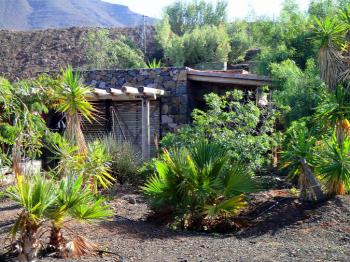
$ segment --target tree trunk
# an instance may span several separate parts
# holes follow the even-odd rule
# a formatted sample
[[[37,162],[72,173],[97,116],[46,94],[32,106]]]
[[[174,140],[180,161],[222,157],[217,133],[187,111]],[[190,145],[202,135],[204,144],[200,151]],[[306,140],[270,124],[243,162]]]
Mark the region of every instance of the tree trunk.
[[[302,174],[300,175],[302,180],[301,196],[302,200],[313,201],[321,201],[324,199],[324,195],[321,186],[319,182],[313,174],[311,169],[310,167],[304,158],[303,157],[300,161],[302,168]]]
[[[61,228],[60,227],[52,226],[50,236],[49,247],[51,251],[57,252],[58,255],[63,258],[67,257],[66,244],[66,239],[63,237]]]
[[[26,232],[20,241],[19,252],[18,260],[21,262],[35,262],[37,257],[38,252],[40,248],[40,242],[37,237],[38,229],[39,228],[35,225],[28,225],[26,229]]]
[[[341,146],[343,145],[344,139],[345,134],[342,121],[338,121],[336,124],[336,137],[338,145]]]

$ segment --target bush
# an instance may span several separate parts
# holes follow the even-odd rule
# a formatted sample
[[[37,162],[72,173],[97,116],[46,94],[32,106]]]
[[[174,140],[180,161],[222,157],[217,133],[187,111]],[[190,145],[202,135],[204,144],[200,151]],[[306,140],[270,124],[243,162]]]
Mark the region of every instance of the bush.
[[[158,41],[164,50],[164,56],[173,66],[192,66],[200,63],[211,62],[226,62],[228,59],[228,55],[231,50],[228,36],[224,26],[208,26],[198,27],[191,31],[186,32],[183,36],[178,36],[171,31],[169,21],[165,18],[163,22],[157,27],[157,37]]]
[[[165,12],[166,16],[168,16],[171,27],[174,32],[179,35],[182,35],[186,32],[193,30],[196,26],[213,25],[219,25],[225,23],[227,19],[227,2],[222,0],[218,1],[215,5],[202,0],[200,1],[191,1],[187,3],[183,1],[177,1],[171,5],[170,5],[165,8]]]
[[[286,107],[287,111],[284,117],[286,126],[289,126],[291,122],[304,117],[308,117],[314,114],[317,107],[321,102],[326,91],[326,86],[320,79],[318,72],[313,60],[308,60],[304,71],[299,68],[292,60],[286,60],[279,64],[275,63],[271,64],[271,70],[272,76],[277,83],[279,87],[274,93],[274,98],[280,107]]]
[[[123,36],[119,38],[114,40],[110,38],[108,30],[104,29],[101,29],[96,31],[92,31],[87,34],[84,40],[84,43],[86,47],[86,54],[88,62],[88,69],[100,69],[117,68],[121,69],[130,68],[146,68],[146,64],[144,61],[144,55],[130,40]]]
[[[193,121],[193,125],[188,127],[182,128],[177,134],[167,134],[161,142],[163,147],[170,147],[174,146],[179,147],[183,146],[190,147],[199,139],[204,138],[214,141],[222,146],[228,153],[232,161],[240,161],[245,163],[247,167],[252,170],[256,170],[260,169],[269,163],[268,155],[271,150],[277,143],[278,133],[275,133],[274,126],[277,114],[276,110],[263,108],[259,108],[253,101],[243,102],[243,94],[240,90],[233,92],[229,92],[225,95],[221,97],[216,94],[212,93],[205,96],[205,100],[207,105],[207,111],[203,111],[196,109],[192,112]]]
[[[174,148],[164,152],[164,155],[155,162],[157,173],[150,178],[142,189],[144,193],[149,200],[152,208],[158,215],[167,214],[171,220],[179,223],[182,228],[199,228],[204,218],[214,218],[232,215],[245,206],[245,202],[244,197],[245,193],[254,192],[258,189],[253,180],[251,175],[244,166],[236,164],[230,165],[229,160],[230,158],[225,148],[217,144],[202,141],[194,145],[189,149],[185,148],[178,149]]]
[[[106,136],[103,141],[106,146],[107,151],[111,158],[111,170],[112,174],[118,181],[118,182],[122,184],[127,183],[139,183],[140,178],[139,173],[139,169],[141,165],[142,161],[142,157],[140,153],[135,149],[133,145],[126,141],[119,141],[111,136]]]

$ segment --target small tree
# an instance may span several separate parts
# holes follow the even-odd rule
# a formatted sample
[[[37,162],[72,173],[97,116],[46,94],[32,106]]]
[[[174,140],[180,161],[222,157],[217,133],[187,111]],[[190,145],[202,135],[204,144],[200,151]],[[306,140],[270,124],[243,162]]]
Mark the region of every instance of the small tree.
[[[281,164],[283,169],[287,170],[290,179],[298,178],[298,180],[300,191],[300,199],[308,201],[320,201],[324,198],[321,186],[312,171],[312,161],[313,149],[317,139],[313,137],[303,122],[294,122],[287,132],[287,140],[285,148],[282,152]]]
[[[56,101],[55,104],[56,111],[63,112],[66,118],[67,126],[65,134],[69,141],[73,144],[79,146],[79,152],[84,155],[87,153],[87,147],[81,127],[81,118],[83,117],[90,122],[94,117],[94,109],[91,103],[87,99],[87,95],[91,92],[91,88],[83,84],[79,75],[77,72],[73,72],[72,68],[69,66],[64,70],[62,70],[59,79],[58,84],[55,88],[55,92],[54,96]]]

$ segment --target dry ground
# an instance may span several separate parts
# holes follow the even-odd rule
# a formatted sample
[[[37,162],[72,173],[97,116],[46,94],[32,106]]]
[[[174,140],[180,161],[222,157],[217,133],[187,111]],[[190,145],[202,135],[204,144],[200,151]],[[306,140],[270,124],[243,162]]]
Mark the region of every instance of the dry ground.
[[[112,202],[113,208],[118,212],[110,221],[90,226],[85,225],[69,224],[70,228],[99,244],[101,248],[112,253],[87,257],[81,260],[90,262],[107,261],[225,261],[350,261],[350,196],[338,197],[317,206],[305,205],[300,204],[294,197],[276,193],[265,193],[258,195],[254,201],[254,208],[241,215],[249,220],[250,227],[227,235],[175,231],[144,221],[149,210],[142,198],[136,193],[130,190],[119,190],[118,195]],[[7,245],[5,241],[10,226],[19,210],[11,201],[2,201],[0,205],[0,251]],[[43,261],[60,261],[50,257],[41,259]]]

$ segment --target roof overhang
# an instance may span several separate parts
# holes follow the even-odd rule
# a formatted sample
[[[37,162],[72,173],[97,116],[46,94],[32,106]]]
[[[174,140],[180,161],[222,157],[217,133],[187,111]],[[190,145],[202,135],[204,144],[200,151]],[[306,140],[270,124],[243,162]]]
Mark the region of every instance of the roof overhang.
[[[271,79],[265,76],[259,76],[254,74],[246,73],[236,74],[238,73],[232,73],[229,71],[205,71],[195,70],[188,68],[187,71],[187,79],[193,81],[213,83],[230,84],[250,87],[273,86],[273,83]]]

